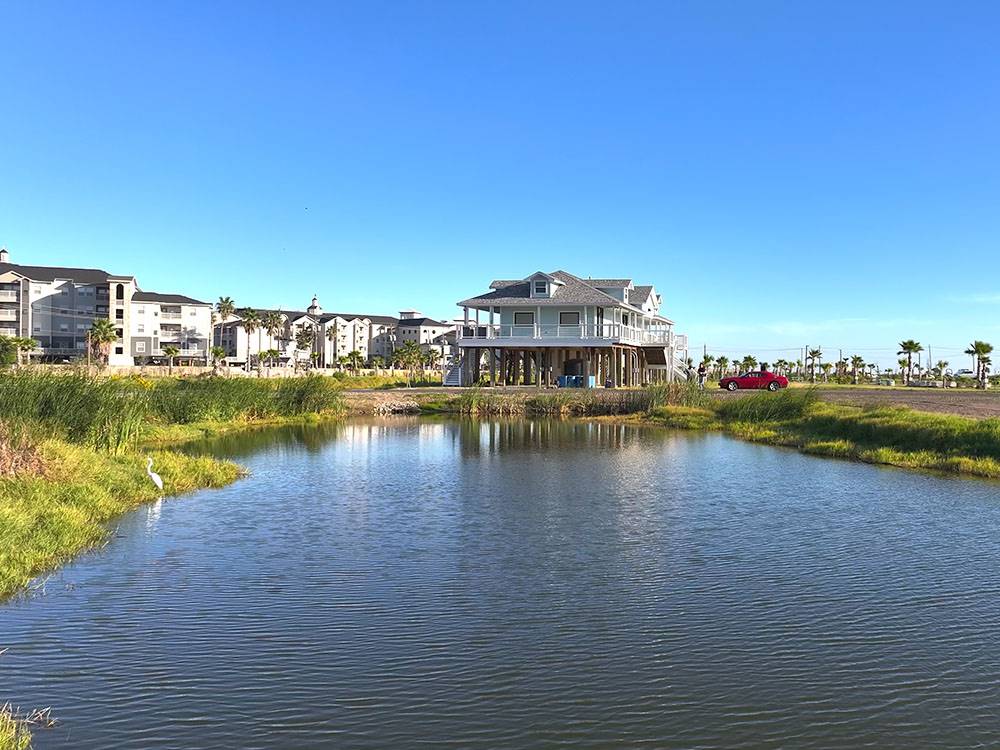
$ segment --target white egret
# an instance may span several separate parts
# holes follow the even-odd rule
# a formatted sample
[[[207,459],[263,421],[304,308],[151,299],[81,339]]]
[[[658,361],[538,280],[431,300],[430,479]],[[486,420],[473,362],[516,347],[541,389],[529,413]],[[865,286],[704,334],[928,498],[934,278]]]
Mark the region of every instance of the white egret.
[[[157,473],[152,471],[153,461],[152,457],[147,457],[147,465],[146,469],[149,477],[159,490],[163,491],[163,482],[161,478]]]

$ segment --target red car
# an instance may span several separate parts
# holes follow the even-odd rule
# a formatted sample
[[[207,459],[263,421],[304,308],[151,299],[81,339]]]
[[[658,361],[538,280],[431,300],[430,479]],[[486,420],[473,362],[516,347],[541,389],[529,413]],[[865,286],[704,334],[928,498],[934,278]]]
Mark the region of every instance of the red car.
[[[735,391],[739,389],[766,389],[773,392],[788,386],[788,379],[784,376],[767,371],[753,371],[738,376],[722,378],[719,382],[719,386],[730,391]]]

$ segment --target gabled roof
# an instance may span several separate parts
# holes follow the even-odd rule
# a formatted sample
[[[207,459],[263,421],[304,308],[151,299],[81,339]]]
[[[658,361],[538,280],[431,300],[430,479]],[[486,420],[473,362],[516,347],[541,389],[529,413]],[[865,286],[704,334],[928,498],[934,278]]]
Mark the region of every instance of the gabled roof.
[[[593,286],[603,288],[632,288],[633,284],[632,279],[591,279],[589,278],[584,281]]]
[[[492,292],[457,303],[461,306],[496,306],[526,304],[546,306],[557,305],[598,305],[602,306],[621,305],[621,301],[616,299],[594,287],[591,283],[564,271],[556,271],[549,275],[561,284],[550,297],[536,298],[531,296],[531,276],[527,279],[496,288]]]
[[[493,306],[497,307],[510,306],[544,306],[593,305],[607,307],[615,306],[642,312],[640,305],[649,297],[652,286],[634,287],[630,279],[583,279],[564,271],[554,271],[550,276],[562,284],[548,297],[531,297],[531,277],[518,281],[494,281],[491,285],[492,291],[457,303],[462,306],[484,309]],[[596,287],[598,284],[606,288],[628,288],[645,290],[645,297],[639,294],[637,303],[631,300],[627,304]]]
[[[203,302],[186,296],[174,294],[163,294],[152,292],[137,291],[133,294],[132,301],[145,302],[154,302],[170,304],[205,305],[209,305],[210,303]]]
[[[398,322],[398,326],[416,326],[420,327],[433,326],[446,326],[449,324],[426,317],[420,317],[422,318],[402,319]]]
[[[81,284],[95,284],[106,283],[111,275],[107,272],[99,269],[90,269],[61,267],[27,266],[9,263],[0,263],[0,274],[12,272],[33,281],[50,282],[60,279],[70,280]],[[132,278],[130,277],[116,277],[120,278]]]
[[[636,285],[629,295],[629,299],[630,303],[635,305],[640,306],[648,300],[653,289],[653,286],[649,285]]]
[[[335,313],[325,313],[321,316],[320,321],[326,323],[336,318],[340,318],[348,321],[352,321],[358,319],[366,319],[376,324],[395,326],[398,322],[397,318],[389,316],[363,314],[345,313]]]

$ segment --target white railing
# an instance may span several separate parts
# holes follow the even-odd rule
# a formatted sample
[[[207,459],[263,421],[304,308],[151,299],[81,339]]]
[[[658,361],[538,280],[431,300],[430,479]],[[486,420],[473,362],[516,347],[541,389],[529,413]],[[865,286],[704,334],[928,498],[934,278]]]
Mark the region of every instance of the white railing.
[[[12,321],[17,320],[17,310],[0,310],[0,320],[7,321]]]
[[[13,290],[0,290],[0,301],[18,301],[18,292]]]
[[[579,340],[587,339],[608,340],[644,345],[657,345],[670,346],[673,334],[668,330],[646,329],[614,323],[571,325],[547,324],[520,325],[512,324],[470,324],[459,328],[459,337],[464,340],[531,339],[556,339]]]
[[[183,317],[181,313],[163,312],[160,314],[161,319],[172,320],[179,320]]]

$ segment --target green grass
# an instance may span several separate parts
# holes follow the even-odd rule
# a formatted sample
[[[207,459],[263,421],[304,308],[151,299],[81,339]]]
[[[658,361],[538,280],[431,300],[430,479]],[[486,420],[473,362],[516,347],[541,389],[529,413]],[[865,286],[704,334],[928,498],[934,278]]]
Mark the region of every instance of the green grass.
[[[483,417],[506,416],[607,416],[645,413],[657,408],[670,405],[691,407],[709,403],[713,399],[706,393],[691,384],[656,384],[634,389],[569,389],[532,391],[528,389],[512,391],[488,388],[470,388],[455,396],[436,398],[419,403],[423,413],[451,413]]]
[[[919,412],[903,407],[862,408],[822,402],[813,389],[795,389],[774,394],[761,393],[718,401],[703,408],[662,407],[649,411],[646,420],[667,426],[685,429],[718,429],[744,440],[796,448],[810,454],[911,468],[926,469],[1000,479],[1000,419],[975,419],[953,415]]]
[[[23,589],[33,577],[60,565],[81,551],[103,542],[108,534],[107,522],[143,503],[157,499],[161,495],[145,474],[145,454],[136,453],[117,455],[53,439],[38,444],[44,466],[43,473],[0,478],[0,600]],[[243,471],[234,463],[158,450],[149,454],[154,460],[154,468],[163,478],[166,494],[174,495],[206,487],[220,487],[237,479]]]
[[[121,453],[134,449],[156,427],[204,422],[249,422],[322,413],[340,413],[343,408],[341,389],[333,379],[321,376],[269,380],[265,379],[211,377],[194,379],[125,377],[96,377],[80,373],[62,374],[28,369],[0,375],[0,419],[12,429],[31,432],[42,437],[54,436],[114,453]]]
[[[19,720],[14,714],[11,705],[0,706],[0,750],[28,750],[31,746],[31,739],[30,732],[25,722]]]

